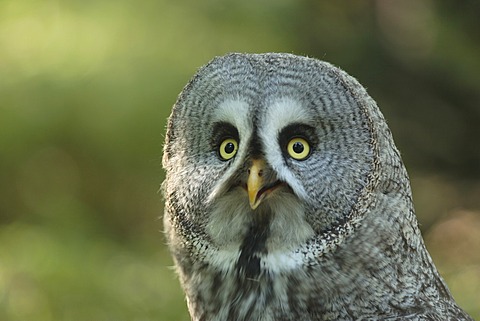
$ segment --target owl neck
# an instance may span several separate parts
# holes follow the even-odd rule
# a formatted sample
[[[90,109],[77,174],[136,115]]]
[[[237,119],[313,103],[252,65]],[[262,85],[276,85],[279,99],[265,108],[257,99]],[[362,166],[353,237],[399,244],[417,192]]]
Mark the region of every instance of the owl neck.
[[[202,255],[203,260],[194,260],[182,266],[182,279],[188,297],[191,316],[201,316],[198,320],[321,320],[332,314],[332,319],[356,319],[366,315],[389,317],[400,314],[406,316],[423,308],[426,303],[431,304],[451,300],[451,295],[436,270],[424,245],[414,219],[394,222],[403,227],[392,226],[392,230],[375,228],[386,224],[375,215],[370,215],[355,230],[351,236],[348,232],[338,246],[330,251],[320,251],[322,240],[307,243],[294,251],[280,252],[268,252],[265,245],[269,235],[268,220],[251,226],[239,248],[233,251],[208,248]],[[355,305],[364,302],[365,309],[348,310],[349,306]]]

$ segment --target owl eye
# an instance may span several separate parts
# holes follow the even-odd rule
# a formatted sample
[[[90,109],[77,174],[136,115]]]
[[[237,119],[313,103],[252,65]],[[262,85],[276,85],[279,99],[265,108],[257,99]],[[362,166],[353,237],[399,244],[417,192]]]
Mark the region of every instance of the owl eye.
[[[310,146],[308,142],[304,139],[300,137],[294,137],[288,142],[287,147],[287,151],[290,156],[294,159],[299,160],[303,160],[307,158],[309,156],[310,152]]]
[[[220,145],[219,148],[219,154],[222,160],[228,160],[234,157],[237,151],[238,147],[238,143],[235,139],[231,138],[226,138],[228,139],[223,140]]]

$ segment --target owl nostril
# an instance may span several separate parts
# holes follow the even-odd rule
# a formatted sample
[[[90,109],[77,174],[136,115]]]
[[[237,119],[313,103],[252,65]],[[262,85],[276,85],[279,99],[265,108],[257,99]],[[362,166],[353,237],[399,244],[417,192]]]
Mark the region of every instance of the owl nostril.
[[[263,170],[259,170],[257,174],[260,178],[261,177],[263,176]],[[248,169],[247,172],[248,175],[252,174],[251,173],[251,169]]]

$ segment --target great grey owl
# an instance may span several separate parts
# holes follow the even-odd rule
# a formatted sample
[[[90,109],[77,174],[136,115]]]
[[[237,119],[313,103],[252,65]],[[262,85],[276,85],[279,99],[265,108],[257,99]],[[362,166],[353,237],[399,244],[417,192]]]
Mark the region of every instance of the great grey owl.
[[[427,252],[415,216],[408,176],[385,120],[374,101],[354,78],[330,64],[310,58],[274,53],[268,54],[231,54],[216,58],[200,69],[179,96],[168,122],[163,160],[166,176],[162,187],[166,203],[164,221],[168,242],[185,292],[192,320],[200,321],[429,320],[472,320],[455,302]]]

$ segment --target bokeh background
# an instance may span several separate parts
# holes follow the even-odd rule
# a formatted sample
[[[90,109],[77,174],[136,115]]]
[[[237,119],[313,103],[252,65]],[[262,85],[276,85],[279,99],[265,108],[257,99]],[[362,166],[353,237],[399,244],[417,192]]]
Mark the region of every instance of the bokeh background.
[[[163,135],[167,117],[176,97],[196,69],[214,56],[232,52],[288,52],[316,57],[340,66],[359,79],[377,101],[388,120],[411,177],[415,203],[421,227],[431,254],[459,304],[480,320],[480,33],[480,1],[390,0],[360,1],[268,0],[137,1],[127,0],[1,0],[0,5],[0,321],[26,321],[189,320],[184,299],[173,271],[162,233],[162,199],[158,190],[164,175],[161,166]]]

